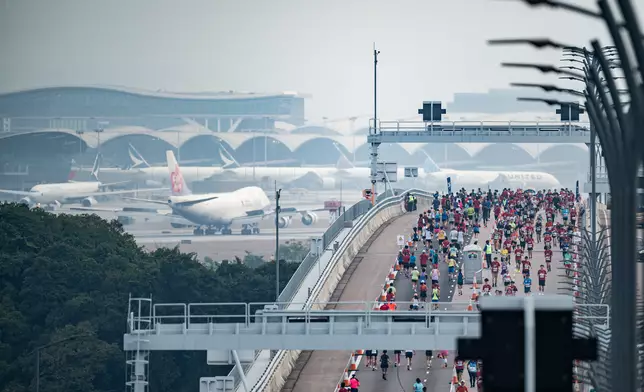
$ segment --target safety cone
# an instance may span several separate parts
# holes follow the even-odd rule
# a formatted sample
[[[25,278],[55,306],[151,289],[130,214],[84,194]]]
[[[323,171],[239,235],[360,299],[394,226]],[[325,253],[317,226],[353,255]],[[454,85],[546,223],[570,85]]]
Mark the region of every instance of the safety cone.
[[[458,383],[457,374],[456,376],[456,371],[454,370],[452,377],[451,384],[453,385],[457,385]]]
[[[343,380],[345,384],[346,385],[350,385],[350,381],[349,370],[347,369],[344,370],[344,375]]]
[[[380,302],[385,302],[386,300],[386,293],[383,291],[380,296]]]
[[[476,274],[475,274],[473,279],[472,290],[476,290],[477,288]]]
[[[394,268],[391,268],[388,276],[389,279],[394,280],[396,276],[396,274]]]
[[[355,353],[355,355],[361,356],[364,355],[364,350],[356,350]]]
[[[473,306],[471,300],[468,305],[466,310],[469,311],[473,311]]]
[[[357,360],[358,356],[354,355],[351,358],[349,367],[349,371],[356,371],[358,368]]]

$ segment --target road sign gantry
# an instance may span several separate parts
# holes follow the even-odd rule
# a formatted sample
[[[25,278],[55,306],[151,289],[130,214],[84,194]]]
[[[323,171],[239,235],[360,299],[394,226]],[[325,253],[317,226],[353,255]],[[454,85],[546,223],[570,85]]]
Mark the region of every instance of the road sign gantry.
[[[437,122],[409,121],[378,121],[377,127],[370,132],[367,141],[372,144],[395,143],[579,143],[590,144],[590,124],[575,122],[551,122],[491,121],[473,122],[461,121],[449,122],[445,121]]]

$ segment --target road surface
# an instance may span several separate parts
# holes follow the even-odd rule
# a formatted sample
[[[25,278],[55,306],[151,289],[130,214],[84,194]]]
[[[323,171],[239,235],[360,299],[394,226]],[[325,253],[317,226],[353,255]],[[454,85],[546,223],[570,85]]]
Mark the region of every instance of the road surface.
[[[412,213],[396,218],[378,232],[375,233],[367,244],[362,248],[345,274],[349,279],[345,287],[341,283],[334,295],[340,290],[341,294],[335,298],[339,301],[372,301],[380,295],[385,278],[393,264],[399,248],[396,244],[396,235],[401,234],[408,235],[411,231],[411,227],[416,223],[418,215]],[[351,352],[345,351],[313,351],[302,353],[286,383],[282,391],[305,392],[315,391],[326,392],[332,392],[341,378]],[[356,269],[351,273],[352,268]]]
[[[390,367],[387,381],[383,380],[378,362],[376,371],[366,368],[366,358],[361,364],[360,371],[357,376],[361,383],[360,392],[410,391],[417,378],[421,379],[429,391],[448,391],[450,379],[452,374],[451,367],[441,368],[438,360],[434,358],[432,370],[427,369],[425,351],[421,350],[416,351],[412,363],[412,369],[407,371],[404,355],[404,350],[415,348],[400,347],[387,349],[393,364],[395,348],[403,351],[401,358],[401,367]],[[452,305],[450,310],[457,310],[461,305],[463,311],[468,306],[463,302],[468,298],[465,289],[463,297],[455,296],[456,286],[449,283],[447,263],[440,262],[439,267],[440,273],[439,284],[441,288],[440,296],[441,308],[445,308],[448,301],[462,302]],[[397,291],[396,298],[399,309],[407,308],[413,296],[411,281],[401,273],[397,277],[395,286]],[[470,243],[473,237],[469,232],[465,238],[465,243]],[[438,249],[437,241],[433,241],[434,248]],[[435,356],[437,351],[433,350]],[[379,350],[379,355],[383,353]]]

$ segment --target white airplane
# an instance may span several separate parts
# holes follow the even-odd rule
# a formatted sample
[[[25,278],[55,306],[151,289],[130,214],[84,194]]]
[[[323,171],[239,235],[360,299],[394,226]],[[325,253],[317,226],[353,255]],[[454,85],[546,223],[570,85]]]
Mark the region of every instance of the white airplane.
[[[271,206],[271,202],[264,191],[258,187],[245,187],[233,192],[201,194],[192,194],[186,183],[183,173],[172,151],[166,151],[167,163],[166,176],[169,172],[171,194],[166,202],[134,198],[127,199],[166,205],[172,209],[173,227],[195,227],[194,235],[212,235],[219,231],[222,235],[232,234],[231,225],[238,223],[242,225],[241,234],[246,235],[261,233],[258,225],[261,220],[275,216],[275,211]],[[290,226],[292,217],[300,214],[303,225],[311,225],[316,223],[318,218],[315,212],[323,210],[303,211],[292,208],[281,207],[278,225],[281,229]]]
[[[233,174],[237,178],[247,180],[253,178],[258,179],[267,178],[283,184],[294,184],[306,188],[308,184],[315,184],[324,189],[336,189],[341,182],[346,185],[355,185],[361,188],[370,185],[371,168],[367,167],[355,167],[338,146],[334,145],[341,155],[335,167],[241,167],[231,154],[224,149],[220,150],[220,155],[226,169],[225,172]],[[397,172],[398,182],[404,179],[405,167],[398,167]],[[418,168],[418,178],[425,178],[425,172],[422,168]]]
[[[129,155],[132,165],[127,168],[107,168],[101,169],[100,174],[102,178],[106,178],[112,181],[131,181],[136,182],[150,186],[168,186],[167,165],[159,166],[154,166],[148,163],[142,155],[130,144],[128,150]],[[182,173],[184,180],[188,183],[205,180],[218,175],[231,174],[228,169],[239,167],[248,166],[237,163],[234,158],[224,160],[224,166],[182,166]],[[268,164],[272,165],[291,162],[294,160],[280,160],[276,161],[263,161],[254,163],[258,165]],[[184,161],[181,163],[195,163],[204,160],[196,160],[194,161]],[[220,152],[223,157],[224,152]],[[232,166],[227,165],[232,162]],[[225,153],[229,155],[227,151]]]
[[[29,191],[21,191],[0,189],[0,193],[23,196],[19,202],[31,206],[47,205],[59,207],[63,204],[67,204],[81,201],[80,202],[83,207],[90,207],[97,204],[96,196],[131,194],[137,192],[148,191],[146,192],[161,190],[159,189],[127,190],[111,191],[104,190],[110,186],[126,183],[125,182],[107,183],[103,183],[98,180],[98,174],[100,157],[98,154],[93,165],[92,176],[96,181],[90,181],[74,182],[41,184],[33,186]]]
[[[424,150],[421,150],[427,157],[425,168],[425,180],[428,185],[442,189],[446,187],[448,177],[451,179],[452,189],[467,188],[465,189],[482,187],[499,188],[546,189],[557,189],[562,187],[559,181],[551,174],[543,172],[525,171],[501,171],[499,170],[489,171],[441,169]]]

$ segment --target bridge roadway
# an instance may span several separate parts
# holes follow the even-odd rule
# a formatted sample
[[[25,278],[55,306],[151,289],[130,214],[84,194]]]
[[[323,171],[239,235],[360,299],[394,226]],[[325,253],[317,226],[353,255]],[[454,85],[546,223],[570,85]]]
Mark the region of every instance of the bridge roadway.
[[[416,223],[418,215],[414,213],[409,213],[392,220],[382,231],[377,231],[367,243],[354,258],[353,264],[358,263],[337,301],[372,301],[380,295],[385,278],[392,266],[399,248],[396,244],[396,238],[398,234],[408,236]],[[282,391],[305,392],[313,391],[330,392],[334,391],[347,363],[351,352],[345,351],[313,351],[305,364],[298,363]],[[352,305],[339,305],[337,309],[350,309]],[[303,351],[302,355],[307,355]]]
[[[368,371],[362,363],[361,370],[357,375],[361,383],[360,392],[394,392],[410,390],[416,379],[420,378],[427,387],[428,391],[448,391],[453,371],[454,352],[450,352],[448,368],[441,368],[435,352],[431,371],[425,367],[425,353],[421,350],[417,350],[412,363],[412,370],[408,371],[405,366],[405,359],[401,358],[401,368],[395,368],[391,367],[387,381],[382,380],[380,370]],[[546,282],[546,294],[553,294],[564,293],[559,289],[567,287],[563,285],[564,274],[563,265],[559,260],[564,259],[559,250],[555,249],[553,257],[553,271],[549,273]],[[463,287],[463,296],[458,296],[455,285],[447,283],[447,268],[445,264],[441,264],[441,302],[450,302],[456,297],[455,302],[461,302],[470,299],[472,292],[469,285]],[[543,248],[543,243],[535,245],[531,273],[533,280],[533,292],[537,291],[538,282],[536,276],[540,265],[545,263]],[[402,277],[403,281],[396,285],[398,301],[410,301],[413,295],[410,282]],[[524,296],[523,289],[523,283],[521,273],[517,273],[515,268],[510,269],[519,290],[517,296]],[[484,244],[485,240],[491,237],[491,224],[488,228],[482,227],[479,237],[479,244]],[[484,270],[481,277],[491,279],[491,270]],[[393,361],[393,348],[388,351]],[[469,379],[465,376],[466,382],[469,388]],[[332,391],[324,386],[324,391]],[[501,282],[499,289],[503,289],[501,281]],[[451,308],[457,310],[456,305]],[[336,374],[341,374],[342,369]],[[331,389],[335,385],[330,385]]]
[[[379,367],[375,371],[367,369],[363,366],[357,376],[361,383],[360,392],[394,392],[411,390],[416,378],[420,378],[427,387],[428,391],[435,391],[448,390],[452,372],[451,366],[441,368],[436,357],[433,361],[431,371],[425,367],[425,350],[417,350],[412,361],[412,370],[407,371],[404,351],[415,347],[396,347],[387,349],[393,364],[395,349],[403,350],[401,357],[401,367],[396,368],[390,365],[387,381],[383,380]],[[441,288],[439,302],[446,303],[454,300],[460,304],[455,304],[449,309],[440,308],[442,310],[466,310],[467,305],[464,301],[468,299],[471,292],[464,287],[463,296],[458,296],[456,284],[449,284],[447,263],[439,263],[440,276],[439,283]],[[404,308],[404,304],[410,302],[414,296],[410,280],[405,278],[403,274],[399,274],[396,280],[397,300],[400,309]],[[466,244],[474,241],[472,234],[468,233],[465,239]],[[438,249],[437,241],[433,241],[434,248]],[[435,349],[434,356],[439,352]],[[379,351],[379,355],[383,354]]]
[[[398,234],[408,236],[416,222],[418,216],[414,213],[404,215],[396,219],[381,231],[377,232],[356,257],[359,263],[338,301],[359,301],[372,300],[380,295],[384,279],[392,265],[399,248],[396,244],[396,238]],[[301,370],[296,366],[294,370],[282,391],[307,392],[312,390],[321,391],[332,391],[337,387],[337,383],[343,372],[350,354],[346,351],[313,351],[304,365],[300,364]],[[398,274],[395,285],[400,310],[411,301],[413,295],[410,280],[405,278],[403,274]],[[362,384],[360,390],[365,391],[381,391],[380,372],[364,371],[357,374]],[[441,292],[440,302],[451,302],[456,288],[448,284],[447,267],[446,263],[440,263],[440,269],[441,273],[440,286],[444,288]],[[433,379],[440,380],[441,385],[446,385],[452,372],[440,370],[435,372]],[[422,376],[414,372],[413,377],[401,371],[401,378],[408,384],[412,386],[414,378]],[[438,250],[438,243],[434,241],[434,248]],[[466,241],[470,241],[471,235],[467,235]],[[364,370],[365,359],[360,369]],[[427,379],[423,371],[422,379]],[[412,380],[411,385],[407,379]],[[349,308],[350,304],[344,307]]]

